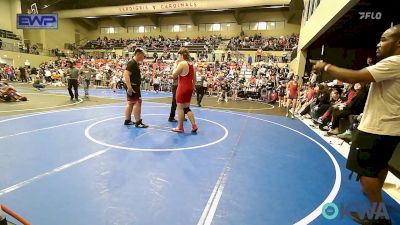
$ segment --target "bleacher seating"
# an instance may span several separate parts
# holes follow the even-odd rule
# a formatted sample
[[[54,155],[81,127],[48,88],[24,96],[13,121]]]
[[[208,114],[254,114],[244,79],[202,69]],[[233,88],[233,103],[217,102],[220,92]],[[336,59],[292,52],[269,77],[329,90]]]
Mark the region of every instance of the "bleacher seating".
[[[0,38],[4,38],[16,40],[20,40],[20,39],[16,34],[11,31],[0,29]]]

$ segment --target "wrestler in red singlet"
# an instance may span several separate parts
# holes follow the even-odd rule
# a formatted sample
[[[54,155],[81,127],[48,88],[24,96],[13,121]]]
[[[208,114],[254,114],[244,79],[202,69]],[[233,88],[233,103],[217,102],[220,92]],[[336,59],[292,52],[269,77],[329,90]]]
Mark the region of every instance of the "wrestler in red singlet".
[[[298,84],[297,82],[293,80],[293,81],[290,82],[288,87],[289,91],[289,99],[297,99],[298,97]]]
[[[172,131],[180,133],[184,133],[183,121],[186,113],[192,125],[192,132],[197,132],[198,128],[195,119],[194,115],[190,108],[190,104],[195,83],[196,83],[195,69],[193,64],[190,61],[190,54],[187,48],[181,48],[178,52],[179,58],[176,62],[172,77],[174,79],[178,78],[178,86],[176,94],[176,98],[178,115],[178,127],[172,129]]]
[[[188,74],[186,75],[180,74],[178,80],[178,86],[176,96],[176,102],[181,104],[188,103],[190,104],[192,96],[193,90],[193,84],[194,68],[193,64],[188,62],[189,70]]]

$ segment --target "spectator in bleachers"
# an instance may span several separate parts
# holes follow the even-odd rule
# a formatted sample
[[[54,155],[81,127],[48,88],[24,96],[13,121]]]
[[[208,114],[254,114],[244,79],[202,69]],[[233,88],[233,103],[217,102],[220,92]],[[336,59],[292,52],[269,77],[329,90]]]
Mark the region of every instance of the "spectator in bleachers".
[[[315,89],[316,91],[316,95],[315,102],[311,103],[310,108],[310,114],[312,119],[317,119],[323,115],[328,109],[330,106],[330,93],[326,85],[324,84],[318,84]]]
[[[326,125],[326,124],[331,117],[332,112],[335,108],[344,107],[348,106],[353,98],[356,94],[356,92],[353,85],[345,83],[343,93],[342,93],[340,98],[337,102],[337,103],[332,105],[323,115],[323,116],[318,119],[318,120],[314,122],[322,125]]]
[[[292,80],[288,83],[286,93],[287,91],[287,111],[286,115],[287,117],[289,116],[289,112],[291,112],[291,117],[294,118],[294,110],[295,110],[298,98],[298,94],[300,90],[299,84],[297,80],[297,76],[294,76]]]
[[[247,62],[250,67],[252,64],[253,59],[251,55],[249,53]]]
[[[354,88],[356,92],[355,96],[352,98],[350,104],[346,105],[342,105],[333,108],[332,112],[331,127],[329,131],[328,130],[328,134],[332,135],[336,135],[340,133],[338,129],[339,125],[339,119],[342,118],[348,118],[349,115],[359,115],[363,111],[367,98],[368,92],[364,85],[358,83],[354,85]]]
[[[40,91],[41,91],[41,89],[45,88],[45,84],[41,83],[41,80],[39,75],[36,75],[35,80],[33,83],[33,87]]]
[[[263,55],[263,51],[261,47],[259,47],[256,53],[257,56],[256,61],[256,62],[260,62]]]

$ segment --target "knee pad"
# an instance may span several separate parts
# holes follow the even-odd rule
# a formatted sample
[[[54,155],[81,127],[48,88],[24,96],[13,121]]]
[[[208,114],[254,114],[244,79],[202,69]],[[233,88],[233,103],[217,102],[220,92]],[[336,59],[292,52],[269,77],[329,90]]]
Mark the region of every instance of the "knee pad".
[[[186,108],[184,108],[184,113],[185,115],[192,110],[188,107]]]

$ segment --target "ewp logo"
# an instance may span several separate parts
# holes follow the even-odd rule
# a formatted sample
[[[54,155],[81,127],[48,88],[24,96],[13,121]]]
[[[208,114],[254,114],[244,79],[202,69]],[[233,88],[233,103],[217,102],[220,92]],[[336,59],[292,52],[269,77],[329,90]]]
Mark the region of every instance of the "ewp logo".
[[[323,217],[329,220],[337,219],[338,215],[340,219],[343,219],[345,215],[350,215],[351,212],[354,212],[358,214],[359,218],[363,218],[365,217],[371,220],[373,219],[384,218],[388,220],[390,219],[385,205],[382,201],[381,203],[373,203],[371,206],[363,204],[350,204],[344,205],[346,204],[341,203],[339,208],[335,203],[329,203],[325,204],[322,208],[322,213]]]
[[[17,14],[17,29],[58,29],[58,15],[56,14]]]

